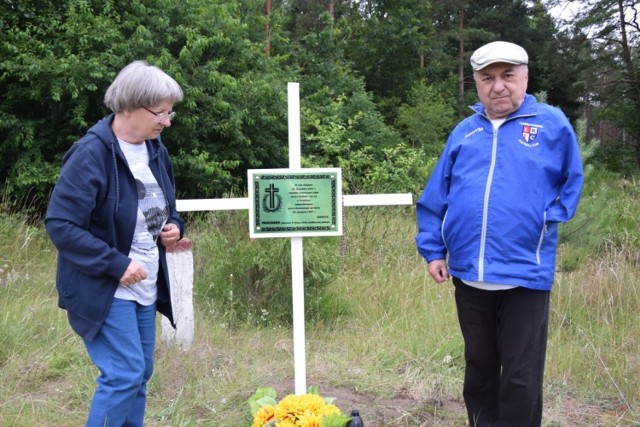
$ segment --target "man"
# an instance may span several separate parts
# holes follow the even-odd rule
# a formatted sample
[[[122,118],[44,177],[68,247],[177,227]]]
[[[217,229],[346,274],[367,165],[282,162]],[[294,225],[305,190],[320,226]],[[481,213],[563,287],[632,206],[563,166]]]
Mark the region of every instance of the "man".
[[[444,282],[452,275],[459,322],[464,340],[466,365],[463,394],[471,426],[540,426],[542,415],[542,390],[549,312],[549,296],[554,278],[558,223],[569,220],[575,213],[583,182],[582,164],[575,134],[567,119],[559,109],[537,102],[533,96],[526,94],[528,78],[528,55],[522,47],[511,43],[499,41],[482,46],[472,54],[471,63],[480,102],[472,107],[475,113],[461,122],[452,132],[436,167],[417,205],[418,233],[416,237],[417,250],[427,260],[429,273],[437,283]]]

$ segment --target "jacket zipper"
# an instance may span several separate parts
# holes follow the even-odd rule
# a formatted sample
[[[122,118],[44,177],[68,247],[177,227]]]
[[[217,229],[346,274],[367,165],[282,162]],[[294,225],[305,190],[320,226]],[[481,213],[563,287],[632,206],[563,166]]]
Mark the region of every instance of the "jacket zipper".
[[[496,160],[497,153],[498,129],[494,129],[493,134],[491,162],[486,184],[485,191],[483,209],[482,224],[479,253],[478,266],[478,281],[484,281],[484,261],[486,241],[486,237],[488,225],[488,208],[492,183]],[[498,127],[501,127],[506,122],[525,117],[536,116],[532,113],[527,114],[522,114],[508,118]],[[546,225],[543,228],[543,232],[539,243],[539,247],[541,246]],[[482,112],[478,112],[490,122],[492,121]],[[539,254],[538,252],[537,257],[539,264]]]
[[[493,133],[492,149],[491,158],[491,162],[486,184],[485,191],[483,209],[481,235],[478,264],[478,282],[484,282],[484,260],[485,252],[488,217],[488,208],[492,183],[496,160],[498,137],[497,139],[498,130],[494,128]]]

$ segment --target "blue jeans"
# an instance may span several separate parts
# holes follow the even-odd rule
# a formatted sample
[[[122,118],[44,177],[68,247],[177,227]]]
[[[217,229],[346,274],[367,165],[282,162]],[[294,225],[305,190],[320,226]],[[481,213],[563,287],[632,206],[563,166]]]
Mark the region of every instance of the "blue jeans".
[[[143,426],[146,401],[146,386],[153,372],[155,337],[155,303],[149,306],[143,306],[134,301],[129,301],[115,298],[103,324],[95,338],[90,342],[84,341],[85,346],[93,362],[100,371],[95,392],[86,424],[87,427],[104,427]]]

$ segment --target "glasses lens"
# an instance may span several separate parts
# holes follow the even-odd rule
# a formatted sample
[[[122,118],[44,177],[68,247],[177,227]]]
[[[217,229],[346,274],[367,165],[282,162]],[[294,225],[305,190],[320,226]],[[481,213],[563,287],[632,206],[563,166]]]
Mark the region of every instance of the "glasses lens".
[[[156,116],[159,121],[169,120],[173,120],[176,116],[176,112],[162,113],[157,113],[146,107],[141,107],[150,113]]]

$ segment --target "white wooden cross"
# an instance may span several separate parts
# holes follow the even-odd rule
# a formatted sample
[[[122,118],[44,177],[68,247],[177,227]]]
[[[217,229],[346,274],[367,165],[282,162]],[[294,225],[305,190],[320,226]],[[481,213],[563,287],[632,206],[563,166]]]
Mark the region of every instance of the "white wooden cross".
[[[295,387],[295,393],[299,395],[306,393],[306,372],[304,298],[303,251],[303,237],[291,237],[291,253],[294,353]],[[289,147],[289,169],[301,169],[300,123],[299,84],[289,82],[288,87],[288,125]],[[233,210],[250,209],[250,202],[249,198],[225,199],[201,199],[177,200],[177,210],[181,212],[194,211]],[[411,205],[413,202],[411,193],[397,194],[343,195],[342,206]]]

